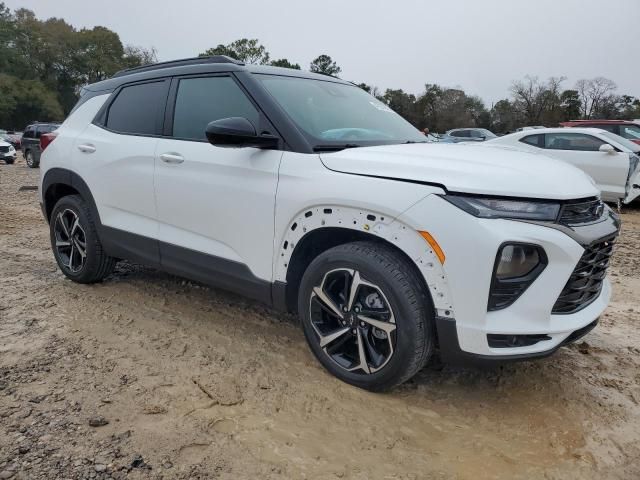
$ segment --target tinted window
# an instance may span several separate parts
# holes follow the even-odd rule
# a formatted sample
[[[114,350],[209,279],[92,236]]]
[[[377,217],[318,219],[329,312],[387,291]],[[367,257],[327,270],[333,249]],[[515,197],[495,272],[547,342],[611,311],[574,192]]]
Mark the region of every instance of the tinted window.
[[[179,85],[176,100],[173,125],[173,136],[179,138],[202,140],[206,139],[205,130],[208,123],[212,121],[230,117],[243,117],[252,122],[255,127],[259,129],[259,113],[244,93],[231,77],[208,77],[204,78],[181,79]]]
[[[540,147],[541,141],[541,137],[544,136],[539,134],[537,135],[531,135],[521,138],[523,139],[518,140],[523,143],[537,147]]]
[[[57,129],[59,125],[47,125],[43,126],[38,126],[36,130],[35,135],[36,138],[40,138],[43,133],[49,133]]]
[[[23,135],[24,138],[33,138],[34,136],[35,131],[34,130],[32,127],[28,127],[25,131]]]
[[[118,132],[136,134],[158,134],[158,113],[164,110],[165,98],[165,81],[128,86],[123,88],[109,108],[106,123],[107,128]]]
[[[620,135],[625,138],[633,140],[640,140],[640,126],[636,125],[620,125]]]
[[[450,133],[451,136],[458,137],[470,137],[470,133],[469,130],[457,130],[459,131],[454,131]]]
[[[592,136],[584,134],[570,133],[554,133],[545,135],[545,148],[549,149],[562,150],[591,151],[598,151],[599,147],[605,143],[604,141]]]

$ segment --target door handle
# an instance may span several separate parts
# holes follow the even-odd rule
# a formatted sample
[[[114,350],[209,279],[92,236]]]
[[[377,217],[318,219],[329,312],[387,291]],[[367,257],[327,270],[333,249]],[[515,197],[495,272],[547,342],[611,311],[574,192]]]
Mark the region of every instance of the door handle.
[[[184,158],[180,155],[175,153],[164,153],[160,155],[160,159],[164,162],[170,164],[179,164],[184,162]]]
[[[90,144],[81,144],[76,147],[82,152],[85,153],[93,153],[96,151],[96,147],[94,145]]]

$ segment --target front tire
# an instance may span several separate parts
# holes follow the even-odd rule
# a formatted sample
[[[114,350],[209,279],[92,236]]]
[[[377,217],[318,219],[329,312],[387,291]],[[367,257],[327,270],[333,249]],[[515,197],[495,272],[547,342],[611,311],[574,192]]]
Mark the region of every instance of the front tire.
[[[434,310],[428,293],[408,259],[387,245],[370,242],[354,242],[329,249],[314,259],[303,275],[299,292],[298,309],[307,342],[315,356],[328,371],[345,382],[372,391],[383,391],[406,381],[424,367],[432,353],[435,341]]]
[[[35,156],[31,150],[28,150],[25,154],[25,161],[26,163],[29,168],[38,168],[39,166],[39,161],[35,160]]]
[[[103,250],[90,209],[80,195],[72,195],[61,198],[56,204],[50,217],[50,237],[52,249],[58,266],[67,277],[78,283],[94,283],[100,281],[112,272],[117,260],[107,255]]]
[[[10,165],[14,164],[14,160],[12,159],[5,159],[5,163],[8,165]]]

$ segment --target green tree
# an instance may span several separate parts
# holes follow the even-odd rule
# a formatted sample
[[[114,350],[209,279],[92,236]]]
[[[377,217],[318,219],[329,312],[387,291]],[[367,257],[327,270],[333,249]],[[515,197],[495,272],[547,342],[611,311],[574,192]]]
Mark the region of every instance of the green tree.
[[[0,74],[0,125],[15,129],[21,129],[29,123],[36,120],[43,121],[58,121],[63,119],[64,113],[55,93],[49,90],[40,80],[25,80],[4,74]]]
[[[337,76],[341,73],[341,69],[331,57],[323,54],[319,56],[311,62],[310,67],[310,71],[312,72],[330,76]]]
[[[271,61],[270,65],[273,66],[299,70],[301,69],[300,65],[296,63],[292,63],[287,59],[284,58],[272,61]]]
[[[567,121],[580,118],[582,105],[578,91],[569,89],[562,92],[560,96],[561,117],[561,121]]]
[[[258,39],[249,39],[243,38],[226,45],[219,44],[216,48],[211,48],[200,54],[200,56],[225,55],[248,64],[259,64],[264,65],[269,64],[270,56],[264,45],[260,44]]]

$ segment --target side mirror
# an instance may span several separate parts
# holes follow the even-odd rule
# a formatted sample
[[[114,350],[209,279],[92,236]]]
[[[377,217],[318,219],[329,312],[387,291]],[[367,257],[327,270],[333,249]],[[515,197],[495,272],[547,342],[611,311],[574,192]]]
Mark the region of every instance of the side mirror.
[[[616,152],[615,148],[612,145],[605,143],[599,147],[599,151],[605,153],[609,154],[616,153]]]
[[[271,135],[258,135],[254,126],[248,119],[241,117],[229,117],[210,122],[207,126],[205,131],[207,139],[212,145],[224,147],[252,147],[266,149],[278,147],[278,137]]]

